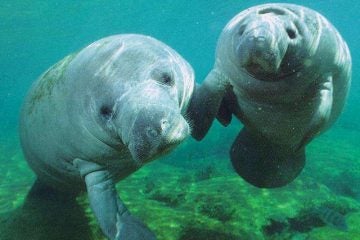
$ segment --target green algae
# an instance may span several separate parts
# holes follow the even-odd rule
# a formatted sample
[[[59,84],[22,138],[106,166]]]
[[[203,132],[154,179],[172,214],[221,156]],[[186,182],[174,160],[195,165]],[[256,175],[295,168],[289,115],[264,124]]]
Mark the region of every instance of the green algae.
[[[180,162],[183,156],[188,157],[186,153],[182,152],[171,155],[166,159],[153,162],[117,184],[119,195],[133,214],[143,220],[157,236],[159,240],[207,239],[252,239],[256,240],[283,239],[310,239],[314,240],[337,239],[353,239],[360,234],[360,202],[353,197],[336,192],[333,188],[334,184],[325,180],[332,178],[339,182],[344,178],[340,173],[347,169],[341,166],[352,166],[350,173],[355,176],[359,176],[360,163],[355,159],[359,154],[358,150],[354,150],[354,143],[345,141],[333,142],[334,136],[325,135],[309,146],[307,165],[304,172],[294,182],[283,188],[277,189],[258,189],[245,182],[231,169],[229,160],[223,155],[201,156],[192,155],[187,161],[191,160],[197,163],[191,168],[185,168],[184,164],[170,164],[175,160]],[[5,227],[6,238],[0,234],[1,239],[15,239],[20,236],[16,228],[9,228],[10,220],[19,215],[18,210],[22,205],[35,177],[25,162],[18,145],[14,151],[7,152],[7,146],[0,148],[3,153],[2,158],[6,158],[0,179],[0,233]],[[313,208],[321,205],[326,205],[345,215],[349,227],[347,231],[343,232],[327,225],[315,223],[311,224],[302,232],[296,231],[285,226],[282,230],[270,225],[274,222],[282,223],[294,221],[305,222],[307,217],[306,212]],[[78,197],[78,203],[83,210],[85,216],[79,224],[86,230],[88,226],[88,240],[106,240],[103,235],[89,207],[86,195]],[[39,230],[43,237],[48,229],[44,224],[34,234],[28,228],[25,232],[29,236],[39,236]],[[331,134],[346,134],[345,130],[339,129]],[[343,185],[351,185],[345,178]],[[26,219],[21,221],[24,225],[30,219]],[[272,227],[272,232],[265,229]],[[31,214],[36,215],[36,211]],[[48,239],[52,239],[50,234]]]

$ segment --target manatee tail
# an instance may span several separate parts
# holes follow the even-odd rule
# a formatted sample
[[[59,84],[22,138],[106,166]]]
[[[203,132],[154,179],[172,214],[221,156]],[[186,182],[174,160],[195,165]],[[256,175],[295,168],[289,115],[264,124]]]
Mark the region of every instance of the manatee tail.
[[[230,153],[232,164],[238,174],[245,180],[256,187],[263,188],[275,188],[284,186],[294,180],[301,172],[305,164],[305,148],[303,147],[295,152],[289,147],[274,144],[261,137],[256,137],[247,130],[243,128],[233,144]]]
[[[62,239],[83,240],[88,240],[93,239],[90,227],[84,211],[78,203],[74,194],[70,195],[59,191],[49,186],[44,184],[40,181],[36,180],[26,198],[22,207],[12,212],[5,224],[6,228],[1,232],[0,237],[2,239],[10,240],[25,239],[37,239],[58,240]]]

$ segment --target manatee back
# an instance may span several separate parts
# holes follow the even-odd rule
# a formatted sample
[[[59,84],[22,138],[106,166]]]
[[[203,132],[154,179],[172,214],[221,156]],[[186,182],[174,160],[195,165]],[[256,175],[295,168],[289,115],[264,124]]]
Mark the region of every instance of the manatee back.
[[[21,109],[19,130],[21,145],[26,159],[33,170],[43,182],[53,183],[52,178],[56,183],[63,182],[64,175],[58,169],[68,169],[66,178],[72,179],[72,181],[81,183],[77,172],[70,164],[70,158],[63,153],[64,150],[70,153],[72,149],[68,149],[68,144],[72,142],[68,137],[68,133],[73,130],[70,117],[66,112],[68,101],[64,93],[68,93],[71,89],[68,85],[68,79],[66,76],[67,68],[77,54],[73,54],[66,57],[51,67],[34,82],[25,99]]]

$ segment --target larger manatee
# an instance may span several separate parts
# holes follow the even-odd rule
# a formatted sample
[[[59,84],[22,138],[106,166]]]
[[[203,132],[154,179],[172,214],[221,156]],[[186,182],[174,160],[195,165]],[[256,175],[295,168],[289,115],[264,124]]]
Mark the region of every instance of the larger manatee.
[[[229,124],[233,114],[245,125],[231,147],[230,155],[234,168],[245,180],[256,186],[269,188],[283,186],[295,179],[304,167],[305,161],[305,146],[315,137],[330,127],[338,117],[341,112],[348,94],[351,78],[351,57],[346,43],[331,23],[316,11],[298,5],[277,3],[260,5],[244,10],[230,20],[223,30],[218,40],[214,67],[201,85],[197,87],[190,109],[194,124],[193,136],[198,139],[203,138],[215,117],[224,125]]]
[[[115,187],[116,183],[138,169],[146,163],[168,152],[187,137],[190,133],[189,125],[184,117],[194,87],[194,76],[192,68],[176,51],[158,40],[147,36],[132,34],[109,36],[93,43],[76,53],[68,56],[50,68],[34,83],[25,100],[21,111],[20,130],[21,144],[27,161],[37,176],[37,180],[31,192],[48,187],[61,191],[65,194],[87,191],[90,204],[103,232],[109,239],[134,240],[155,238],[148,228],[137,219],[131,215],[119,197]]]

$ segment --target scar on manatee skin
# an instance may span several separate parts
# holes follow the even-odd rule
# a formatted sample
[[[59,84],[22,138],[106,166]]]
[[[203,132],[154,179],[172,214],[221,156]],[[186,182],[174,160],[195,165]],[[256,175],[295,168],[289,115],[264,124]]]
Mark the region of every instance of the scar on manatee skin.
[[[69,63],[73,60],[76,55],[76,53],[66,57],[61,61],[45,72],[39,79],[42,79],[38,82],[38,86],[36,90],[32,95],[30,100],[29,101],[30,105],[29,107],[28,114],[31,114],[33,111],[38,102],[43,98],[52,94],[53,89],[56,84],[60,83],[63,78],[64,73]]]

